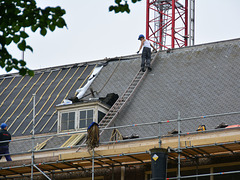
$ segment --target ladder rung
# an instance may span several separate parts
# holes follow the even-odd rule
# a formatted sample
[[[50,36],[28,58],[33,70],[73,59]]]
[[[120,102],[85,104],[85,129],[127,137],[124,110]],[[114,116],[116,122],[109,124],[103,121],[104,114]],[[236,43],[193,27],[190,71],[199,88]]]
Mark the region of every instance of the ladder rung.
[[[113,118],[111,117],[106,116],[103,120],[106,122],[110,120],[111,119]]]
[[[108,124],[109,122],[110,121],[106,121],[102,122],[101,120],[101,124]]]
[[[115,113],[119,110],[117,109],[114,109],[110,110],[110,112]]]
[[[116,109],[113,111],[110,112],[116,114],[118,111],[118,109]]]
[[[125,103],[123,102],[122,100],[121,102],[117,102],[113,105],[116,106],[120,105]]]
[[[111,110],[108,112],[114,113],[118,111],[115,109]]]
[[[117,113],[108,113],[107,117],[108,116],[113,116]]]
[[[107,118],[108,119],[113,117],[113,115],[106,115],[105,120]]]
[[[105,116],[110,118],[114,116],[116,114],[108,114]]]
[[[132,91],[135,86],[131,85],[126,91],[127,92],[128,91]]]
[[[130,85],[133,86],[134,86],[139,82],[134,82]],[[135,84],[135,85],[134,85],[134,84]]]
[[[112,113],[114,111],[118,111],[118,109],[123,105],[114,105],[116,106],[112,107]]]
[[[123,102],[117,102],[113,105],[115,106],[125,103]]]

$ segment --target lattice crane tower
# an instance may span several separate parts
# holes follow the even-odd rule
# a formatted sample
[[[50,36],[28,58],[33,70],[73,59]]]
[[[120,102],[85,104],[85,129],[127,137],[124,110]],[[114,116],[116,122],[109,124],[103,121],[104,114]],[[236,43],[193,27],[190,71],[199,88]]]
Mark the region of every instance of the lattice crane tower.
[[[174,49],[172,48],[182,47],[190,45],[194,45],[194,41],[195,13],[195,0],[147,0],[146,13],[146,38],[152,42],[156,48],[161,49]]]

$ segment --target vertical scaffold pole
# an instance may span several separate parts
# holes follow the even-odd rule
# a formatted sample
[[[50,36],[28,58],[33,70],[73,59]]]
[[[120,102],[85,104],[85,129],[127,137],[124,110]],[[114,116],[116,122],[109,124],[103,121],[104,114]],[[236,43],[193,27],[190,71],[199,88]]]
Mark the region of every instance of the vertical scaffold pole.
[[[185,46],[188,46],[188,37],[187,39],[188,35],[188,0],[185,0],[185,40],[184,38],[185,44],[184,42]]]
[[[189,15],[190,13],[189,20],[189,24],[190,22],[189,29],[189,45],[192,46],[195,44],[195,0],[190,0],[190,8],[189,13],[190,11]]]
[[[159,148],[161,148],[162,141],[161,140],[161,121],[159,121]]]
[[[32,97],[33,95],[33,122],[32,137],[32,155],[31,170],[31,180],[33,180],[33,175],[34,161],[34,147],[35,141],[34,143],[35,139],[35,133],[34,129],[35,123],[35,96],[37,95],[33,94]]]
[[[92,162],[92,180],[94,180],[94,147],[93,149]]]
[[[172,33],[171,31],[172,35],[171,39],[172,37],[171,46],[172,50],[175,46],[175,0],[172,0]]]
[[[150,19],[149,14],[150,9],[149,11],[150,2],[149,1],[151,0],[147,0],[146,3],[147,3],[146,6],[146,39],[150,40],[149,39],[149,17]]]
[[[178,126],[178,175],[177,179],[180,180],[181,178],[181,172],[180,167],[181,169],[181,163],[180,165],[181,161],[180,157],[181,149],[180,151],[181,146],[180,141],[181,125],[180,112],[179,110],[178,112],[178,122],[177,120]]]

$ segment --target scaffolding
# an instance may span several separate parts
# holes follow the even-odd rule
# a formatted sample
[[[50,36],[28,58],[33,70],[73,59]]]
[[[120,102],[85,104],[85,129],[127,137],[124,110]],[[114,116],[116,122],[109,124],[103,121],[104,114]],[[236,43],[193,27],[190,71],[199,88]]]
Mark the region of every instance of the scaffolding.
[[[139,124],[133,124],[121,126],[109,127],[102,129],[103,131],[125,128],[135,128],[147,126],[158,126],[159,132],[154,136],[134,139],[110,141],[101,142],[100,145],[105,146],[103,145],[119,144],[119,146],[124,145],[121,143],[135,143],[139,141],[149,141],[154,140],[159,147],[167,148],[164,142],[168,138],[175,138],[176,143],[174,145],[170,143],[168,148],[168,160],[177,163],[177,177],[168,177],[168,179],[185,179],[194,177],[215,176],[219,175],[240,173],[240,171],[213,172],[204,174],[186,175],[185,176],[181,175],[181,167],[184,160],[194,161],[200,158],[206,158],[221,157],[225,155],[238,155],[240,152],[240,139],[236,140],[230,139],[224,142],[214,139],[214,143],[210,141],[206,144],[187,144],[183,145],[184,138],[187,137],[204,135],[208,136],[207,133],[219,134],[230,132],[234,134],[233,132],[239,132],[239,128],[223,129],[214,129],[198,132],[194,131],[190,132],[182,132],[181,125],[185,122],[211,118],[235,116],[239,117],[240,112],[233,112],[216,114],[193,117],[186,118],[182,118],[179,111],[177,119],[167,120],[160,120],[156,122],[143,123]],[[71,159],[64,158],[64,154],[58,159],[53,159],[50,161],[35,159],[34,153],[48,152],[57,150],[76,149],[80,147],[85,147],[85,145],[77,145],[79,146],[60,148],[53,148],[38,150],[34,150],[34,145],[30,154],[29,152],[13,153],[9,155],[19,155],[28,153],[31,157],[31,161],[26,161],[27,163],[23,164],[21,163],[9,166],[5,166],[0,167],[0,177],[9,179],[16,178],[30,177],[34,180],[34,175],[38,175],[43,174],[48,180],[50,174],[59,173],[92,170],[92,177],[94,177],[94,169],[113,168],[117,166],[148,164],[152,161],[148,150],[140,149],[136,152],[121,153],[115,152],[115,154],[105,154],[101,155],[96,152],[94,154],[80,158],[76,156]],[[86,131],[66,132],[66,133],[37,136],[34,135],[34,125],[32,137],[28,138],[21,138],[13,140],[14,141],[32,140],[33,144],[36,139],[57,136],[62,136],[68,134],[86,133]],[[173,135],[162,135],[161,132],[164,124],[168,124],[170,123],[176,123],[178,128],[177,130],[177,134]],[[5,143],[9,141],[1,141]]]

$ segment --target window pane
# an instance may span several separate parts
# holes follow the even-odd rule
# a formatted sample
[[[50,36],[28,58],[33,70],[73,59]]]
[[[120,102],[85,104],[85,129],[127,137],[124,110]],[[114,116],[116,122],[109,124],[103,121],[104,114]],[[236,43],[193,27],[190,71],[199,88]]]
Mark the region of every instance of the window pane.
[[[86,111],[80,111],[80,118],[81,120],[86,119]]]
[[[68,113],[62,113],[62,122],[67,122],[68,118]]]
[[[87,127],[94,121],[92,119],[88,119],[87,122]]]
[[[62,121],[61,126],[61,130],[67,130],[67,122]]]
[[[67,130],[68,129],[67,126],[68,117],[68,113],[62,113],[61,122],[61,130]]]
[[[75,112],[70,112],[69,115],[69,120],[75,120]]]
[[[70,112],[68,113],[62,113],[61,124],[61,130],[64,130],[75,129],[75,112]]]
[[[74,129],[75,121],[69,121],[69,129]]]
[[[80,120],[80,128],[85,128],[86,126],[86,120]]]
[[[87,113],[87,119],[93,119],[93,110],[88,110]]]

